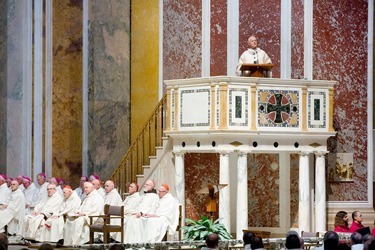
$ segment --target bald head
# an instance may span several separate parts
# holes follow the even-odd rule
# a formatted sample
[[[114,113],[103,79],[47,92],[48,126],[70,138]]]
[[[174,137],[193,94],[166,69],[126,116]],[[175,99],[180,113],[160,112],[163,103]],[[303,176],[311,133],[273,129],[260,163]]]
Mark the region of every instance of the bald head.
[[[93,185],[95,189],[99,189],[101,186],[101,181],[97,179],[93,179],[91,182]]]
[[[72,195],[73,191],[71,187],[69,186],[67,186],[63,188],[63,194],[65,199],[67,199]]]
[[[95,189],[93,184],[90,182],[85,182],[84,185],[84,191],[86,195],[88,195]]]
[[[154,181],[153,181],[149,179],[149,180],[146,181],[144,186],[144,190],[147,191],[149,191],[155,188],[155,184]]]
[[[19,185],[18,181],[16,180],[12,180],[11,183],[11,189],[12,191],[16,191],[18,189]]]
[[[111,192],[114,188],[114,182],[112,180],[108,180],[105,182],[105,186],[104,186],[106,193],[107,193]]]
[[[165,184],[161,185],[158,189],[158,194],[159,198],[161,198],[165,196],[169,191],[169,187]]]

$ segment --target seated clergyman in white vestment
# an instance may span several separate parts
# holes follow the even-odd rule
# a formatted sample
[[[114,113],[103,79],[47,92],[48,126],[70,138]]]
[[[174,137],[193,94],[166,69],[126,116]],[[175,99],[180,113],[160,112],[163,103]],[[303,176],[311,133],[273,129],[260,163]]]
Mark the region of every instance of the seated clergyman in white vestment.
[[[122,199],[120,195],[115,187],[114,182],[111,180],[107,180],[105,183],[104,188],[106,193],[104,199],[104,203],[113,206],[121,206],[122,204]],[[121,241],[121,234],[119,233],[111,233],[110,237],[113,239],[115,239],[117,241]],[[120,225],[121,221],[118,219],[111,219],[111,224]]]
[[[24,184],[25,190],[24,188],[23,192],[25,196],[25,213],[28,214],[30,213],[30,209],[29,208],[32,203],[33,196],[36,191],[36,187],[34,183],[33,183],[29,177],[25,177],[23,178],[24,182]]]
[[[37,183],[36,190],[33,195],[31,202],[30,206],[29,204],[30,211],[32,211],[36,205],[40,203],[43,199],[47,198],[47,185],[50,183],[46,182],[46,175],[43,173],[39,173],[37,176]]]
[[[94,187],[97,191],[103,198],[104,199],[106,193],[104,187],[103,189],[101,180],[97,179],[93,179],[91,182],[94,186]]]
[[[0,175],[0,205],[5,204],[8,202],[8,198],[11,192],[12,191],[8,188],[6,180],[7,179],[5,175]]]
[[[84,183],[89,180],[88,179],[87,176],[81,176],[80,180],[80,184],[79,187],[78,187],[74,190],[80,198],[82,202],[86,197],[86,193],[85,195],[83,188],[84,190]]]
[[[89,240],[89,223],[90,221],[89,216],[97,216],[103,214],[104,206],[104,200],[94,187],[92,183],[88,182],[84,182],[84,190],[87,196],[80,207],[75,213],[69,214],[66,220],[64,234],[64,245],[81,245],[87,243]]]
[[[81,200],[78,196],[76,192],[74,192],[70,186],[64,186],[63,191],[64,198],[62,203],[58,210],[55,211],[52,216],[47,219],[42,229],[41,237],[36,240],[41,242],[45,241],[52,242],[57,242],[63,238],[63,232],[65,223],[64,218],[68,213],[73,213],[78,210],[81,204]]]
[[[146,242],[160,242],[168,231],[173,236],[176,230],[178,223],[179,212],[178,207],[178,201],[172,195],[169,191],[169,186],[166,184],[162,184],[158,190],[159,201],[156,209],[154,214],[148,214],[142,215],[149,218],[144,229],[144,233],[143,234],[146,238]]]
[[[3,231],[5,226],[8,225],[8,234],[14,234],[23,236],[23,221],[25,214],[25,198],[23,192],[18,188],[19,184],[15,179],[11,183],[11,192],[7,204],[2,204],[0,207],[0,231]]]
[[[129,194],[125,199],[122,204],[124,207],[124,214],[127,215],[135,214],[137,212],[136,208],[137,208],[139,203],[140,203],[141,198],[138,191],[139,189],[139,188],[138,184],[134,183],[130,183],[129,187],[128,188],[128,194]]]
[[[58,211],[62,203],[63,199],[60,195],[56,190],[56,184],[48,184],[47,189],[48,196],[35,206],[34,210],[30,214],[26,215],[24,220],[25,226],[25,230],[24,237],[31,239],[39,239],[41,232],[41,227],[45,222],[54,212]]]
[[[143,235],[144,225],[147,221],[143,215],[148,214],[154,214],[159,198],[155,189],[155,183],[151,180],[147,180],[144,186],[144,193],[141,197],[140,201],[136,209],[136,213],[132,216],[130,216],[125,219],[124,236],[124,243],[140,243],[147,242],[147,240]]]

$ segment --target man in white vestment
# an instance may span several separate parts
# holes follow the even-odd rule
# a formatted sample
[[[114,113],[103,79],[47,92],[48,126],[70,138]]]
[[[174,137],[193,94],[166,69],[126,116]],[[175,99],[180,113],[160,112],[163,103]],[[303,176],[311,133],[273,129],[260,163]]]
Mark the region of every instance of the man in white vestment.
[[[37,183],[38,185],[36,190],[34,194],[30,205],[29,206],[31,211],[33,210],[36,205],[42,201],[42,199],[46,198],[48,196],[47,194],[47,190],[48,182],[46,182],[46,175],[43,173],[39,173],[37,176]]]
[[[72,214],[68,214],[65,225],[64,238],[64,245],[81,245],[87,243],[89,240],[89,223],[90,221],[89,216],[97,216],[103,214],[104,206],[104,200],[94,187],[92,183],[88,182],[84,182],[84,190],[87,196],[80,207],[76,212]]]
[[[151,180],[147,180],[145,183],[144,188],[144,193],[141,197],[141,199],[136,210],[137,210],[136,217],[140,217],[145,214],[154,213],[156,208],[156,206],[159,200],[156,189],[155,188],[155,182]]]
[[[103,200],[106,194],[106,191],[105,190],[102,186],[102,184],[101,180],[97,179],[93,179],[91,182],[94,186],[94,187],[97,191],[103,198]]]
[[[62,188],[59,183],[59,179],[56,177],[52,177],[49,179],[49,183],[57,185],[56,186],[56,191],[61,195],[59,196],[64,197]]]
[[[79,187],[78,187],[74,190],[80,198],[82,202],[86,197],[86,195],[83,189],[84,189],[84,183],[89,179],[85,176],[81,176],[80,180],[80,184]]]
[[[32,204],[32,199],[35,192],[36,192],[36,188],[34,183],[32,183],[30,178],[28,177],[24,177],[24,184],[25,190],[24,188],[23,192],[25,196],[25,214],[29,214],[30,213],[30,209],[29,209],[31,202]]]
[[[64,220],[64,216],[73,213],[78,210],[81,204],[81,201],[77,194],[72,189],[70,186],[64,186],[63,190],[64,196],[63,202],[57,211],[53,213],[51,217],[47,219],[42,229],[41,238],[37,239],[39,241],[57,242],[63,238]]]
[[[149,214],[154,214],[155,212],[156,206],[159,200],[157,193],[156,195],[155,184],[153,180],[147,180],[144,186],[144,195],[142,195],[139,203],[136,209],[136,213],[132,216],[125,219],[124,234],[124,243],[142,243],[146,242],[146,239],[143,234],[144,234],[145,223],[147,222],[146,218],[142,215]]]
[[[114,182],[111,180],[106,180],[104,188],[106,193],[104,199],[104,203],[113,206],[121,206],[122,204],[122,199],[120,195],[115,187]],[[113,239],[115,239],[117,241],[121,241],[121,234],[119,233],[111,233],[110,237]],[[121,221],[118,219],[111,219],[111,224],[113,224],[120,225]]]
[[[25,227],[25,232],[24,237],[31,239],[36,239],[35,240],[40,238],[41,228],[42,224],[44,227],[45,220],[51,216],[55,211],[58,211],[62,203],[63,199],[57,191],[55,184],[48,184],[47,189],[48,196],[35,206],[34,210],[30,214],[25,216],[25,221],[24,219]]]
[[[18,188],[19,184],[15,179],[11,183],[11,193],[9,197],[8,203],[0,206],[0,231],[3,231],[5,226],[8,225],[8,233],[13,234],[19,235],[23,236],[23,221],[25,214],[25,198],[23,192]]]
[[[5,204],[7,204],[9,197],[10,193],[11,195],[11,191],[8,187],[6,180],[7,179],[5,175],[1,174],[0,177],[0,205]]]
[[[122,204],[122,199],[120,195],[117,190],[114,186],[114,182],[110,180],[109,180],[105,182],[105,186],[104,188],[106,193],[104,199],[104,203],[107,204],[115,206],[121,206]]]
[[[270,58],[265,51],[257,47],[258,43],[257,38],[253,35],[248,38],[247,42],[249,47],[249,49],[247,50],[240,56],[237,68],[236,69],[236,73],[239,77],[241,75],[241,71],[240,69],[242,65],[242,64],[246,63],[253,64],[271,64],[272,62]]]
[[[19,175],[14,179],[19,183],[19,187],[18,187],[22,192],[25,188],[23,184],[23,177],[24,179],[23,175]]]
[[[137,208],[141,198],[138,191],[139,189],[139,188],[138,184],[134,183],[130,183],[129,187],[128,188],[128,193],[129,195],[127,196],[122,204],[124,207],[124,214],[127,215],[135,214],[137,212],[136,208]]]
[[[156,209],[154,214],[146,214],[142,216],[148,217],[148,221],[145,227],[144,236],[148,238],[146,238],[146,242],[160,242],[168,231],[172,236],[176,231],[178,223],[179,212],[178,207],[178,203],[176,199],[172,195],[169,191],[169,186],[166,184],[162,184],[158,190],[159,201]]]

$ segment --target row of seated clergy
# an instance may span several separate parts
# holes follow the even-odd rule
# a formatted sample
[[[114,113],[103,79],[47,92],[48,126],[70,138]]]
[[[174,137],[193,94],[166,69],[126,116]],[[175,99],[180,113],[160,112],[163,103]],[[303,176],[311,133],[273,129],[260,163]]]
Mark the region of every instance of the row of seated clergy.
[[[86,243],[89,239],[89,215],[102,215],[105,203],[116,206],[123,204],[128,214],[129,218],[136,218],[143,222],[148,217],[153,217],[150,221],[158,221],[166,227],[170,227],[171,231],[175,230],[174,221],[173,217],[178,219],[178,215],[169,211],[178,211],[176,201],[167,191],[164,187],[159,187],[159,197],[156,193],[153,181],[147,181],[144,188],[145,194],[141,196],[136,192],[125,199],[123,203],[112,181],[107,181],[105,186],[106,194],[104,200],[91,182],[85,182],[84,187],[87,197],[80,206],[80,200],[75,192],[68,186],[64,186],[64,199],[57,193],[55,184],[47,184],[48,194],[34,209],[34,213],[25,216],[25,198],[22,192],[18,187],[18,182],[12,184],[12,192],[8,204],[3,206],[0,212],[0,230],[7,224],[9,233],[13,233],[40,241],[50,241],[55,242],[63,238],[66,245],[77,245]],[[110,236],[116,240],[120,241],[120,234]],[[151,241],[159,241],[140,238],[140,242]],[[168,197],[172,197],[173,202],[167,200]],[[64,225],[64,218],[66,214],[68,215]],[[137,186],[134,191],[139,191]],[[172,208],[169,206],[173,204]],[[148,233],[142,235],[148,235]]]
[[[26,218],[35,218],[32,229],[36,230],[32,232],[31,227],[26,227],[25,234],[27,238],[34,238],[38,241],[43,242],[43,241],[56,242],[64,238],[65,244],[72,245],[85,244],[88,240],[88,224],[89,216],[102,214],[104,204],[116,205],[120,205],[122,202],[121,198],[116,189],[114,189],[114,183],[111,181],[107,181],[105,185],[106,192],[104,200],[92,183],[88,182],[84,184],[84,189],[87,194],[87,198],[81,203],[80,197],[74,192],[70,186],[65,186],[63,189],[64,200],[58,202],[58,198],[55,198],[55,202],[52,201],[52,197],[59,197],[58,192],[53,187],[55,186],[51,184],[48,185],[48,195],[51,196],[49,204],[59,204],[57,208],[50,214],[48,207],[51,207],[45,203],[39,204],[31,215],[26,216]],[[38,213],[40,205],[44,205],[43,213]],[[43,217],[39,214],[48,215]],[[117,239],[116,235],[112,236]],[[39,215],[32,216],[37,213]],[[64,215],[68,215],[67,219]]]

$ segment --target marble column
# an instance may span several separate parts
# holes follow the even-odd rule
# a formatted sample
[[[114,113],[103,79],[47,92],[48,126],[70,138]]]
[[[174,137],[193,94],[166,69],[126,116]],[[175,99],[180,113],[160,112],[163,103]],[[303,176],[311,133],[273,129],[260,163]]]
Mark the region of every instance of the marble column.
[[[280,226],[281,228],[285,228],[288,230],[290,227],[290,214],[291,210],[290,205],[290,169],[291,164],[290,161],[290,153],[286,152],[280,152],[279,155],[279,197],[280,219]]]
[[[315,231],[320,232],[326,231],[326,187],[325,158],[326,152],[319,152],[315,154],[316,158],[315,167],[315,219]]]
[[[236,234],[237,240],[242,240],[243,230],[248,228],[248,198],[247,175],[247,153],[239,152],[237,162],[237,194],[236,229]]]
[[[301,152],[299,160],[299,211],[299,232],[306,231],[311,231],[310,218],[311,214],[310,209],[310,192],[309,177],[310,179],[309,170],[309,152]]]
[[[229,153],[227,152],[224,152],[220,153],[220,174],[219,172],[220,177],[219,184],[224,185],[228,185],[219,191],[219,218],[223,219],[222,220],[221,222],[222,222],[228,231],[229,233],[230,231],[230,201],[229,170]]]
[[[184,159],[184,152],[174,152],[175,160],[175,187],[176,197],[181,205],[182,205],[182,224],[184,224],[185,218],[185,212],[184,214],[185,208],[185,177],[184,172],[185,174]]]

